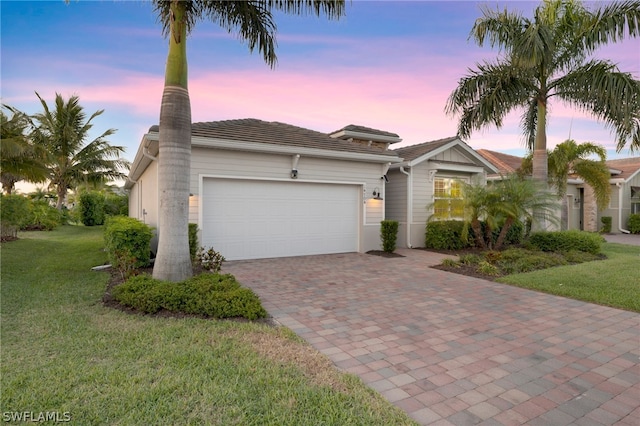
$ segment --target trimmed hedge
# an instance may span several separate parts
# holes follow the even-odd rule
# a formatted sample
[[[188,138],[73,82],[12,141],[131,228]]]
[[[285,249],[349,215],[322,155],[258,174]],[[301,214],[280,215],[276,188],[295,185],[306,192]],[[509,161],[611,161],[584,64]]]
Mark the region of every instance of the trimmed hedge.
[[[13,194],[9,195],[0,194],[0,216],[1,238],[17,238],[17,232],[24,219],[29,214],[29,203],[28,199],[20,195]]]
[[[628,223],[628,227],[629,231],[633,234],[640,234],[640,214],[636,213],[637,214],[632,214],[629,216]]]
[[[425,247],[440,250],[457,250],[469,247],[471,246],[469,239],[463,240],[462,233],[464,222],[453,220],[446,221],[433,221],[427,222],[425,237]]]
[[[136,219],[124,216],[113,216],[106,220],[104,231],[104,235],[106,250],[110,261],[114,268],[123,269],[120,267],[144,267],[150,264],[150,243],[152,236],[152,228]],[[123,265],[122,263],[128,261],[132,262],[132,265]]]
[[[550,252],[566,252],[574,250],[596,254],[600,253],[603,237],[598,234],[574,230],[560,231],[550,232],[546,231],[533,233],[529,239],[529,244],[540,250]]]
[[[610,216],[602,216],[601,219],[602,227],[600,232],[603,233],[610,233],[612,229],[612,217]]]
[[[88,192],[81,192],[79,199],[79,210],[81,222],[86,226],[90,226],[103,225],[105,220],[105,196],[95,191],[90,191]]]
[[[190,256],[193,262],[197,259],[198,244],[198,227],[196,223],[188,223],[188,234],[189,244]]]
[[[229,274],[200,274],[182,282],[175,283],[153,279],[150,275],[145,274],[133,277],[113,289],[113,297],[122,304],[149,314],[156,313],[163,309],[175,313],[183,313],[216,318],[228,318],[241,317],[253,320],[266,317],[267,313],[262,306],[258,297],[251,289],[241,287],[233,275]]]
[[[391,253],[395,252],[396,246],[398,229],[399,225],[399,221],[389,220],[382,220],[381,225],[380,235],[382,242],[382,247],[384,252]]]

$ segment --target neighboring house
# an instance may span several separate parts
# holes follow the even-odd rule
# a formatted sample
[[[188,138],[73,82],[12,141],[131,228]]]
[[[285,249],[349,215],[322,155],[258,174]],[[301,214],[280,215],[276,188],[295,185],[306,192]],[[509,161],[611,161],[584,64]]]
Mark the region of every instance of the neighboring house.
[[[252,119],[192,123],[192,147],[189,221],[198,225],[200,246],[212,247],[231,260],[348,252],[364,252],[380,248],[380,221],[384,218],[385,176],[389,166],[401,162],[396,153],[388,149],[389,145],[402,140],[396,134],[354,125],[326,134],[286,124]],[[130,190],[130,215],[156,228],[158,221],[158,181],[157,176],[158,126],[152,126],[143,138],[131,168],[126,188]]]
[[[605,216],[612,216],[612,233],[619,233],[624,232],[630,213],[640,213],[640,157],[628,158],[605,161],[611,172],[611,199],[608,207],[603,210],[598,210],[592,189],[582,180],[574,175],[569,176],[566,195],[566,202],[567,210],[564,216],[563,229],[575,229],[596,232],[602,228],[601,218]],[[499,169],[500,174],[487,176],[489,180],[500,178],[500,175],[505,175],[516,172],[523,158],[489,150],[480,149],[476,151]]]
[[[396,149],[395,151],[403,161],[390,166],[386,191],[386,219],[397,220],[400,224],[398,236],[398,247],[425,247],[425,229],[428,218],[435,212],[440,217],[455,219],[462,219],[460,181],[472,183],[484,183],[488,174],[498,173],[498,168],[481,156],[458,137],[452,137]]]
[[[633,157],[631,158],[609,160],[605,163],[609,166],[611,173],[611,200],[607,209],[598,212],[598,222],[602,216],[612,216],[612,233],[629,232],[626,228],[630,214],[640,213],[640,157]]]

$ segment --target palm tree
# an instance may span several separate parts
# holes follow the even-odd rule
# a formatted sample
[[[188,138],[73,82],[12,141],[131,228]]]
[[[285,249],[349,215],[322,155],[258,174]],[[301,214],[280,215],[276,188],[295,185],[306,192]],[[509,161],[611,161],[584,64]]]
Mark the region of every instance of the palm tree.
[[[198,21],[206,18],[218,24],[229,32],[237,32],[240,39],[246,41],[251,52],[257,47],[267,64],[273,67],[276,63],[275,44],[276,27],[271,10],[278,10],[293,14],[312,13],[318,16],[324,14],[330,18],[338,18],[344,14],[344,0],[293,0],[217,1],[195,0],[188,1],[174,0],[169,1],[155,0],[155,8],[163,27],[163,33],[170,38],[159,124],[159,141],[158,176],[160,211],[158,221],[158,250],[153,272],[154,278],[169,281],[181,281],[192,275],[191,260],[188,243],[188,208],[191,144],[191,117],[190,102],[187,84],[188,80],[186,44],[187,37]]]
[[[93,128],[92,120],[102,114],[104,110],[96,111],[87,119],[79,100],[78,96],[72,96],[65,102],[61,95],[56,94],[55,107],[52,111],[45,101],[36,93],[44,109],[43,113],[33,114],[33,119],[37,124],[32,136],[35,144],[39,146],[47,152],[46,166],[48,171],[47,179],[51,188],[55,189],[57,196],[57,208],[61,209],[65,202],[68,190],[74,188],[79,184],[87,182],[100,182],[116,179],[124,179],[127,175],[121,171],[128,169],[129,163],[119,156],[125,151],[123,147],[110,145],[106,138],[114,133],[115,129],[109,129],[88,143],[89,131]]]
[[[627,35],[634,38],[640,35],[640,0],[614,2],[594,11],[587,10],[578,0],[546,0],[535,9],[533,20],[514,12],[484,9],[472,29],[470,36],[482,47],[487,41],[492,47],[498,46],[503,54],[494,62],[484,62],[461,79],[449,98],[445,110],[451,115],[461,114],[458,130],[460,137],[468,138],[472,132],[490,124],[500,128],[506,115],[517,108],[524,108],[521,123],[528,149],[533,152],[533,178],[541,182],[547,182],[547,156],[546,123],[550,99],[555,98],[595,116],[615,132],[618,152],[628,144],[631,150],[640,149],[640,82],[629,73],[620,72],[615,64],[607,60],[587,59],[599,47],[610,42],[615,42]]]
[[[511,227],[517,222],[528,222],[553,221],[553,212],[556,206],[555,198],[545,191],[540,191],[540,185],[536,182],[516,175],[512,175],[491,183],[489,185],[462,183],[465,218],[465,225],[463,229],[463,239],[468,233],[468,228],[472,228],[476,244],[479,248],[492,250],[501,248]],[[494,244],[494,234],[496,230],[500,230],[496,238]]]
[[[593,189],[598,209],[605,209],[609,202],[611,189],[610,184],[610,171],[606,164],[606,150],[602,146],[588,142],[579,144],[572,140],[566,140],[548,152],[548,168],[549,174],[548,179],[549,183],[556,191],[557,196],[562,199],[562,223],[565,228],[568,218],[568,207],[566,198],[567,182],[571,174],[578,176]],[[530,174],[532,169],[532,155],[523,158],[522,171]],[[591,160],[591,156],[596,156],[600,160]]]
[[[25,114],[7,105],[2,106],[13,114],[10,119],[3,111],[0,111],[0,181],[5,194],[11,194],[15,187],[15,183],[24,180],[36,183],[45,182],[47,175],[47,171],[43,161],[43,153],[33,144],[28,135],[31,125],[29,117]]]
[[[578,176],[593,188],[598,207],[602,209],[606,207],[610,200],[610,172],[606,162],[606,150],[602,146],[588,142],[579,144],[572,140],[567,140],[557,146],[553,150],[548,152],[549,183],[555,188],[558,197],[565,197],[568,179],[571,174]],[[532,169],[532,158],[531,154],[523,159],[522,169],[523,173],[530,173]],[[592,160],[593,156],[597,156],[600,160]]]

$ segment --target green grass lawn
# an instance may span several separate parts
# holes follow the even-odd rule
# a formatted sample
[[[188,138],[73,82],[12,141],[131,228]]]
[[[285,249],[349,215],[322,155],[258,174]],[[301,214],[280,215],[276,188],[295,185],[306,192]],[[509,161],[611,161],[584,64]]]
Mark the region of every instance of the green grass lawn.
[[[414,424],[406,415],[363,384],[357,377],[338,373],[328,360],[286,329],[257,324],[187,318],[181,319],[132,315],[104,307],[100,302],[108,277],[107,273],[93,272],[89,268],[105,262],[101,227],[65,226],[53,232],[22,232],[18,241],[1,244],[1,369],[2,379],[1,412],[50,412],[69,413],[73,424],[114,424],[129,425],[152,424],[289,425],[383,425]]]
[[[525,273],[509,275],[498,279],[497,281],[521,287],[580,300],[633,311],[640,312],[640,247],[610,243],[603,243],[603,253],[607,256],[606,260],[593,261],[574,265],[557,267]]]

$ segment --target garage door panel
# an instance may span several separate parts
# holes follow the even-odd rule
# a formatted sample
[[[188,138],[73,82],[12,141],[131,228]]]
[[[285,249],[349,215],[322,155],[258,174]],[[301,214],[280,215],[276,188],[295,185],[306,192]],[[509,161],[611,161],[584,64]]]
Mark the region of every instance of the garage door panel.
[[[295,182],[280,182],[222,179],[209,178],[203,181],[203,204],[202,233],[203,245],[213,247],[220,252],[229,260],[346,252],[357,251],[359,219],[359,187],[352,185],[318,184]]]

